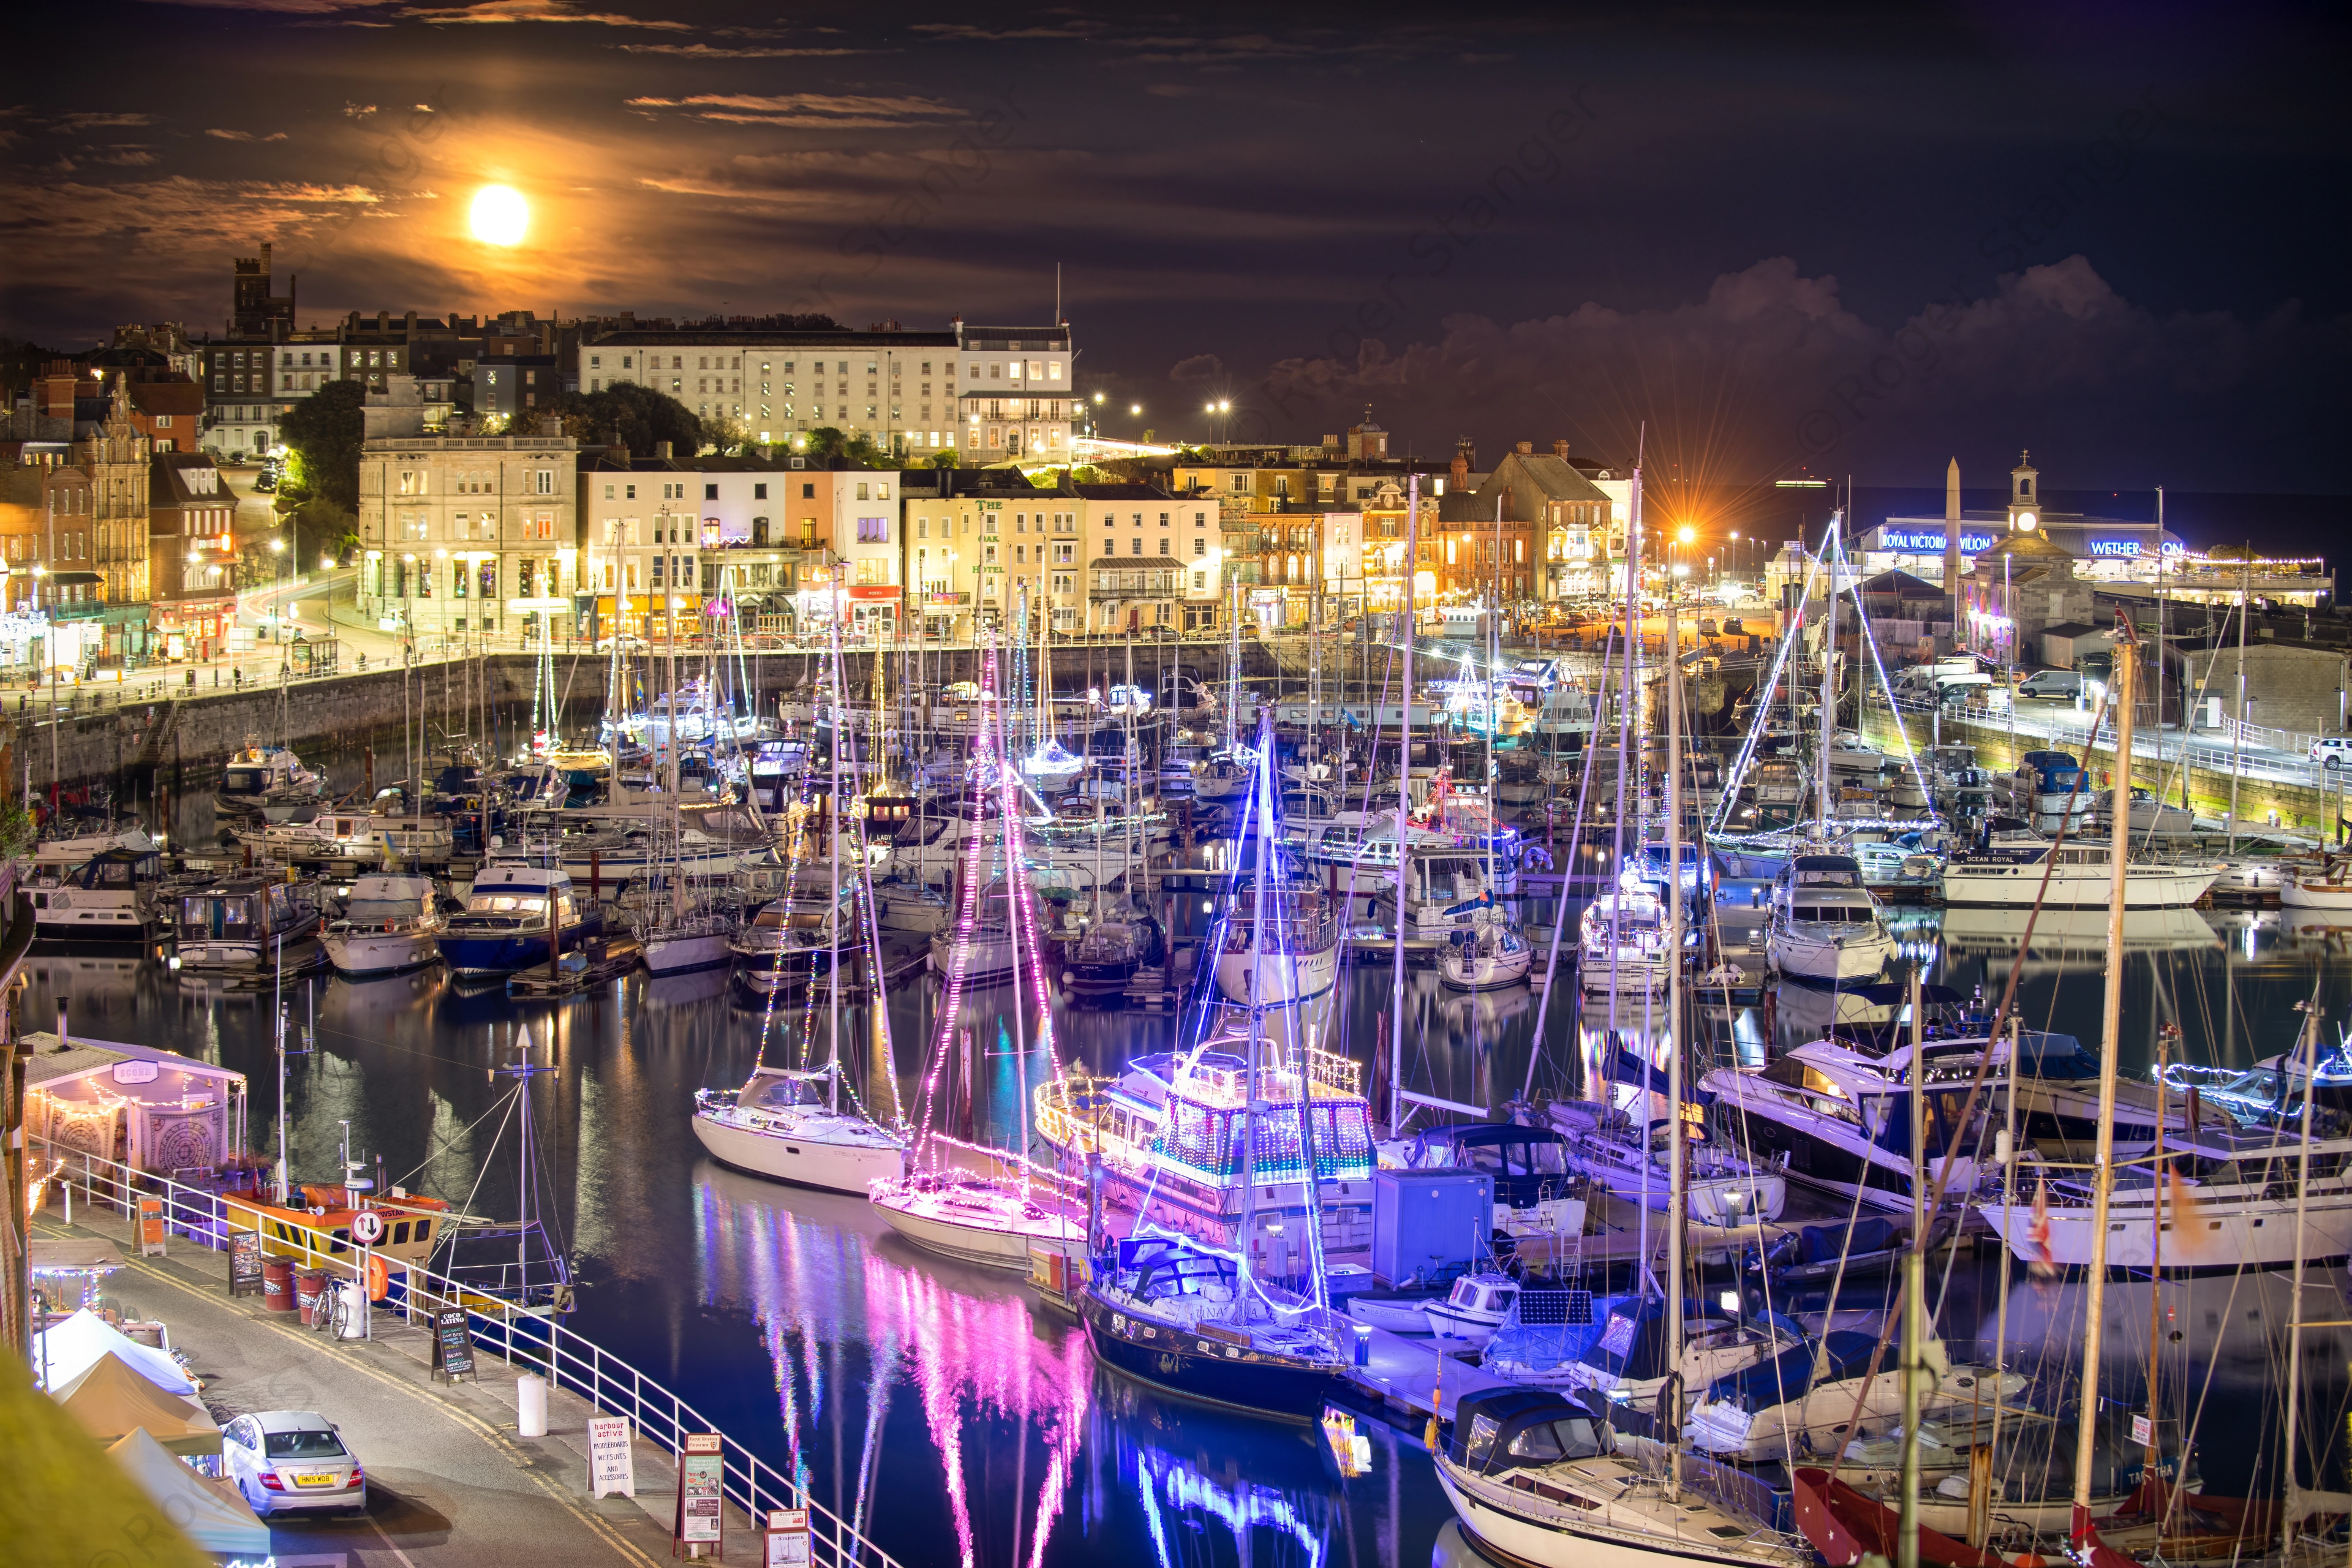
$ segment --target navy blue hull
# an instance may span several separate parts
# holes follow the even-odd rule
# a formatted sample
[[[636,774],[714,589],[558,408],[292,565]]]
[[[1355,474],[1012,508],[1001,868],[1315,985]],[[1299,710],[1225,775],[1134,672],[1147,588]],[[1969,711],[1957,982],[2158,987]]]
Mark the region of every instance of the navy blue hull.
[[[437,940],[438,950],[452,972],[458,974],[509,974],[549,962],[548,938],[544,929],[534,931],[445,931]],[[586,927],[577,924],[560,932],[562,951],[569,952],[580,946],[586,933]]]
[[[1089,1293],[1078,1304],[1096,1355],[1125,1373],[1180,1395],[1278,1419],[1306,1422],[1317,1418],[1326,1399],[1346,1383],[1339,1365],[1306,1363],[1248,1350],[1170,1326],[1128,1318]]]

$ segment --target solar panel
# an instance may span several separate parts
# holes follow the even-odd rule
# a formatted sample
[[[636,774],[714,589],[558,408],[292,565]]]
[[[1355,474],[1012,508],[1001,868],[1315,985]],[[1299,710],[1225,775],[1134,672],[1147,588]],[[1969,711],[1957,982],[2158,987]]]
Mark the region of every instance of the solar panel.
[[[1523,1289],[1517,1302],[1520,1323],[1528,1326],[1584,1326],[1592,1323],[1592,1292],[1580,1289]]]

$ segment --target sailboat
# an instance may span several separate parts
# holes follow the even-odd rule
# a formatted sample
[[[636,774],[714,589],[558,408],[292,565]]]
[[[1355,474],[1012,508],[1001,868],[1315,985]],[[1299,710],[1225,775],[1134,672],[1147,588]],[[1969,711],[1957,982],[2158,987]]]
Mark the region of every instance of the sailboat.
[[[1587,1406],[1556,1389],[1488,1388],[1459,1398],[1449,1440],[1433,1447],[1438,1479],[1465,1531],[1488,1554],[1531,1568],[1652,1568],[1664,1556],[1692,1563],[1796,1568],[1811,1554],[1769,1525],[1774,1510],[1768,1489],[1741,1473],[1683,1453],[1676,1443],[1681,1390],[1736,1368],[1732,1356],[1751,1363],[1783,1346],[1778,1327],[1759,1331],[1699,1318],[1703,1332],[1691,1337],[1683,1296],[1684,1226],[1670,1224],[1664,1300],[1645,1299],[1612,1310],[1607,1326],[1574,1367],[1598,1357],[1611,1383],[1635,1398],[1635,1374],[1651,1369],[1627,1359],[1646,1344],[1657,1357],[1664,1442],[1616,1434]],[[1669,680],[1669,831],[1680,849],[1679,680]],[[1679,1082],[1683,982],[1676,965],[1670,982],[1667,1079]],[[1679,1139],[1669,1143],[1669,1212],[1681,1213],[1685,1173]],[[1639,582],[1640,479],[1636,469],[1628,583]],[[1680,1125],[1677,1091],[1669,1123]],[[1672,921],[1679,936],[1680,900]]]
[[[1301,1070],[1285,1096],[1277,1079],[1283,1068],[1264,1062],[1269,1014],[1287,1025],[1294,1052],[1307,1054],[1306,1022],[1290,1005],[1305,988],[1297,980],[1283,987],[1266,973],[1286,956],[1262,942],[1254,949],[1248,1029],[1238,1073],[1238,1139],[1212,1150],[1196,1148],[1198,1129],[1171,1125],[1172,1142],[1192,1158],[1234,1163],[1243,1207],[1231,1249],[1178,1236],[1139,1232],[1098,1253],[1078,1306],[1096,1355],[1129,1375],[1210,1402],[1295,1419],[1312,1419],[1344,1377],[1348,1363],[1338,1349],[1341,1322],[1323,1299],[1322,1228],[1318,1199],[1319,1156],[1312,1085]],[[1258,817],[1252,926],[1270,932],[1276,826],[1271,717],[1263,720],[1251,797]],[[1289,1181],[1303,1188],[1307,1218],[1305,1257],[1293,1258],[1289,1276],[1305,1285],[1297,1290],[1266,1275],[1268,1261],[1289,1253],[1276,1221],[1270,1236],[1255,1210],[1261,1190]],[[1265,1137],[1260,1123],[1281,1097],[1293,1124]]]
[[[831,710],[835,721],[828,800],[835,805],[827,908],[821,927],[829,943],[821,957],[835,977],[828,991],[827,1058],[820,1068],[786,1068],[758,1060],[745,1083],[734,1089],[698,1089],[692,1126],[698,1139],[713,1157],[736,1168],[796,1184],[864,1194],[874,1182],[905,1174],[907,1144],[897,1130],[879,1124],[853,1094],[851,1110],[840,1104],[845,1069],[841,1039],[842,967],[866,951],[870,933],[855,918],[856,900],[845,900],[839,872],[845,848],[865,867],[863,834],[853,835],[840,823],[837,804],[845,800],[840,626],[833,619]],[[882,1047],[887,1049],[887,1015],[877,994],[870,999]],[[887,1062],[877,1062],[877,1075],[895,1088]],[[761,1045],[764,1053],[768,1018],[762,1018]],[[853,928],[856,932],[846,944],[842,937]]]

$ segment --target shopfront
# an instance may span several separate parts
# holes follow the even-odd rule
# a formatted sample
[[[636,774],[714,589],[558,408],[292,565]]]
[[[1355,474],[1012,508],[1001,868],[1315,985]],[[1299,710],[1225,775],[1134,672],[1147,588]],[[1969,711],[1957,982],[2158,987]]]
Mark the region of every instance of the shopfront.
[[[901,589],[895,585],[854,585],[847,589],[850,622],[846,629],[854,634],[877,640],[889,638],[895,636],[900,613]]]

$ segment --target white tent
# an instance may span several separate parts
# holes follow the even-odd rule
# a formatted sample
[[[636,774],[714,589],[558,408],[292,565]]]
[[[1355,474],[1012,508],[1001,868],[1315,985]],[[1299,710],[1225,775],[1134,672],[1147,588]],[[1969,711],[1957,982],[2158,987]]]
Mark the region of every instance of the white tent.
[[[30,1363],[37,1384],[45,1388],[58,1389],[79,1378],[110,1353],[119,1356],[159,1387],[172,1394],[193,1394],[196,1389],[169,1353],[141,1344],[117,1331],[87,1308],[36,1335]]]
[[[267,1556],[271,1551],[270,1531],[240,1501],[233,1503],[225,1489],[219,1490],[171,1454],[149,1433],[141,1427],[128,1434],[106,1450],[120,1468],[152,1499],[160,1510],[202,1551],[226,1555]]]

